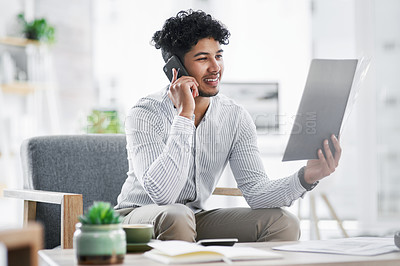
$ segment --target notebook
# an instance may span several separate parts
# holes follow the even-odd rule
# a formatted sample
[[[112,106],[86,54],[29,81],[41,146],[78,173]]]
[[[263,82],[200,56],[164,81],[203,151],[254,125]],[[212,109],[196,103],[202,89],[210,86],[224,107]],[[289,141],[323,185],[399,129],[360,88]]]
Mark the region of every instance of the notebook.
[[[165,264],[172,264],[195,263],[205,262],[222,261],[229,262],[237,260],[254,260],[277,259],[282,258],[282,255],[269,251],[267,251],[250,247],[238,247],[216,246],[203,246],[193,243],[177,240],[167,241],[150,242],[148,245],[154,248],[151,251],[145,252],[143,256]]]
[[[318,159],[317,152],[322,146],[323,140],[328,139],[331,151],[334,155],[335,150],[330,137],[332,134],[339,135],[342,123],[357,67],[358,60],[354,59],[345,59],[341,60],[327,59],[314,59],[311,63],[307,80],[300,104],[282,161]]]

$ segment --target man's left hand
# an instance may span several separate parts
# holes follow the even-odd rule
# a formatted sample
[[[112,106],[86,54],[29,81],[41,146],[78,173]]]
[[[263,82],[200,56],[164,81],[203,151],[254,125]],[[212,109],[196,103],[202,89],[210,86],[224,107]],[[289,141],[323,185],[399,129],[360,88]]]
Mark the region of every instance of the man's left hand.
[[[333,173],[338,165],[341,156],[342,150],[339,142],[337,138],[332,134],[331,139],[335,149],[335,154],[333,155],[331,149],[330,151],[328,140],[324,140],[323,145],[326,157],[324,155],[321,149],[318,150],[318,159],[314,160],[309,160],[305,169],[304,178],[307,183],[311,184]]]

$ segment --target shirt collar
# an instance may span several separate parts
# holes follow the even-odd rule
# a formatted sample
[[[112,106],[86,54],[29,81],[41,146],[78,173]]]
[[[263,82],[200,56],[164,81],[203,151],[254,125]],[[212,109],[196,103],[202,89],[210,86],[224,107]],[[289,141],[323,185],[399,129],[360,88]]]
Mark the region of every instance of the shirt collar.
[[[214,99],[217,96],[212,96],[214,97],[210,97],[210,100],[209,105],[207,109],[205,115],[204,113],[203,120],[205,121],[207,120],[209,116],[213,105]]]

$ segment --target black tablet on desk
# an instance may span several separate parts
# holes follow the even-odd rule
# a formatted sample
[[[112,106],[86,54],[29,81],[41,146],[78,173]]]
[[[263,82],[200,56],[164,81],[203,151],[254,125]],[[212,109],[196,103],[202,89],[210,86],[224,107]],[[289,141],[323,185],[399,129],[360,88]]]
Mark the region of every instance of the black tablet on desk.
[[[331,141],[331,134],[339,135],[340,130],[348,101],[357,67],[358,59],[345,59],[341,60],[325,59],[313,59],[311,64],[305,87],[289,140],[282,160],[283,161],[318,159],[317,151],[322,147],[323,140],[328,139],[331,151],[334,153],[335,150]]]

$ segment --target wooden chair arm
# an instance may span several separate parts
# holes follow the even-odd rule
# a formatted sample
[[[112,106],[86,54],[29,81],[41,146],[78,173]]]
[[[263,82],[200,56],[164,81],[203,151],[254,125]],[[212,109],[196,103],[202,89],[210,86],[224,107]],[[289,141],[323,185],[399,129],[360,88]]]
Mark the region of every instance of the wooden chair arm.
[[[4,189],[3,192],[5,197],[21,199],[31,201],[49,203],[58,204],[62,204],[63,201],[65,196],[69,197],[70,196],[83,196],[80,194],[69,193],[59,192],[55,192],[38,190],[22,189]]]
[[[3,192],[4,197],[21,199],[24,200],[24,226],[31,220],[35,220],[36,212],[36,202],[52,203],[61,205],[61,247],[67,249],[73,247],[73,236],[75,229],[75,225],[78,221],[78,217],[83,213],[83,205],[82,194],[65,193],[61,192],[56,192],[22,189],[23,190],[15,189],[4,189]]]
[[[243,196],[242,192],[237,188],[218,187],[217,187],[214,191],[213,194],[214,195],[234,196]]]

